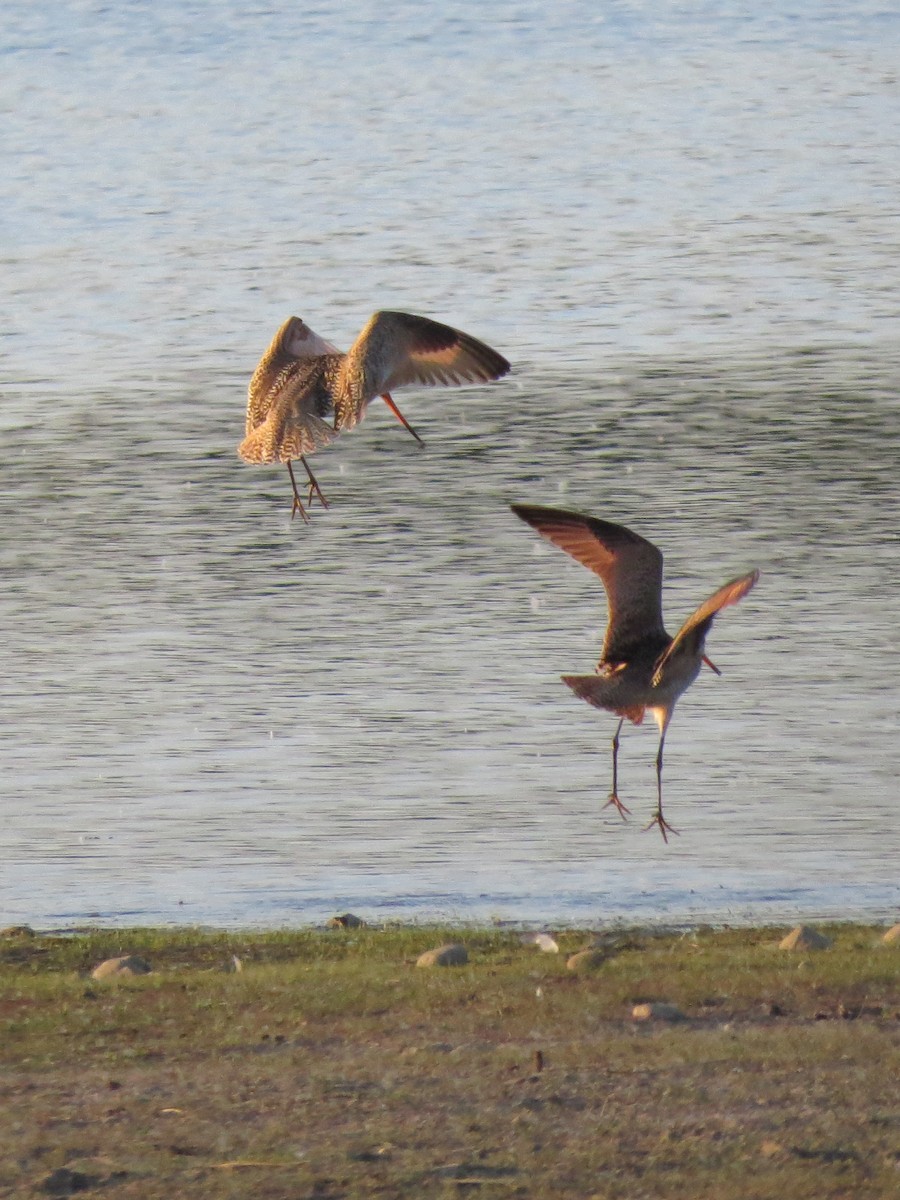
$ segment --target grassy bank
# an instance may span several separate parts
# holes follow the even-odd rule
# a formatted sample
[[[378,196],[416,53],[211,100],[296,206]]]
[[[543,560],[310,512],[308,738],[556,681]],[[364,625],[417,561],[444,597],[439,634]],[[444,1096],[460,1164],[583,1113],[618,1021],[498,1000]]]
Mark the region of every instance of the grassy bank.
[[[780,930],[702,931],[687,935],[622,933],[605,941],[603,963],[587,974],[567,970],[566,957],[589,940],[582,931],[558,935],[561,954],[545,954],[506,931],[389,928],[236,935],[138,930],[91,932],[71,937],[12,937],[0,943],[0,1196],[94,1193],[109,1198],[453,1197],[761,1198],[892,1197],[900,1192],[900,947],[880,944],[881,929],[838,925],[827,951],[779,951]],[[94,982],[88,972],[101,960],[124,953],[143,955],[153,973],[123,982]],[[446,941],[462,941],[470,952],[467,966],[416,969],[418,953]],[[667,1001],[683,1011],[682,1021],[637,1023],[631,1007],[644,1001]]]

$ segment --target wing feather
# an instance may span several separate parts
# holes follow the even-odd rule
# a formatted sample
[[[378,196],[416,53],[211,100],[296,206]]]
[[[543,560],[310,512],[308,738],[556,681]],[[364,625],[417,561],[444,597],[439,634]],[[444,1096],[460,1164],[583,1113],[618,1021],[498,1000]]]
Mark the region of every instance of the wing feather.
[[[424,317],[393,311],[379,311],[374,314],[352,346],[347,356],[347,371],[360,371],[365,381],[364,404],[385,391],[410,385],[427,386],[452,386],[498,379],[509,372],[510,364],[503,356],[481,341],[459,330]]]
[[[274,402],[297,377],[296,364],[340,353],[333,345],[315,333],[299,317],[291,316],[280,327],[257,365],[249,385],[245,433],[249,433],[265,420]]]
[[[516,515],[600,577],[605,587],[608,604],[608,623],[600,662],[628,661],[635,649],[649,640],[668,641],[662,619],[661,596],[663,569],[663,556],[657,547],[625,527],[574,512],[515,503],[512,508]]]
[[[248,434],[238,447],[238,453],[244,461],[255,464],[286,463],[301,456],[311,454],[331,443],[338,435],[331,425],[312,413],[306,413],[300,419],[295,419],[276,408],[268,418]]]
[[[682,626],[668,647],[656,662],[653,684],[657,686],[666,663],[682,649],[692,654],[702,652],[703,644],[716,614],[723,608],[736,604],[755,586],[760,574],[757,568],[745,575],[731,580],[720,588],[695,611]]]

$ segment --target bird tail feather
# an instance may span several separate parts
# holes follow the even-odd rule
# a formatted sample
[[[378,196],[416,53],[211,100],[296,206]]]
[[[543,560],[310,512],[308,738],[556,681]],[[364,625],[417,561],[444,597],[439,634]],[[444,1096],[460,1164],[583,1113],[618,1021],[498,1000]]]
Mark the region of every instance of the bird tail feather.
[[[238,447],[238,453],[242,459],[252,464],[285,463],[323,448],[335,440],[337,434],[332,426],[314,414],[309,413],[304,415],[302,423],[285,422],[283,426],[277,420],[273,420],[274,414],[248,434]]]
[[[627,719],[636,725],[640,725],[644,721],[645,705],[623,703],[621,699],[621,685],[619,680],[614,677],[607,677],[594,674],[579,676],[562,676],[562,680],[572,689],[575,694],[593,706],[613,713]]]

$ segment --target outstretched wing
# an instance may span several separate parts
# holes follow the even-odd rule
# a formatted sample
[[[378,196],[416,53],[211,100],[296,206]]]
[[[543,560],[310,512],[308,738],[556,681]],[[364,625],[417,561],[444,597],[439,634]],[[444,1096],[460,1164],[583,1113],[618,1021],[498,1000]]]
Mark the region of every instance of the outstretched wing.
[[[737,603],[755,586],[760,574],[758,568],[727,583],[702,604],[682,626],[669,646],[656,662],[653,685],[658,685],[665,665],[674,655],[682,651],[692,654],[702,653],[704,643],[715,616],[721,609]]]
[[[273,403],[295,374],[293,367],[300,361],[319,358],[340,353],[333,345],[318,335],[298,317],[292,316],[287,319],[276,333],[256,368],[249,385],[245,433],[249,435],[266,417]]]
[[[381,311],[373,315],[347,353],[339,389],[337,420],[340,428],[349,427],[358,421],[365,406],[378,395],[406,385],[432,386],[454,386],[497,379],[509,372],[510,363],[489,346],[466,333],[427,318],[401,312]]]
[[[573,512],[524,504],[513,504],[514,513],[601,578],[607,594],[609,619],[600,662],[623,662],[628,660],[636,647],[653,638],[665,644],[668,640],[663,624],[661,606],[663,556],[657,547],[625,527]]]

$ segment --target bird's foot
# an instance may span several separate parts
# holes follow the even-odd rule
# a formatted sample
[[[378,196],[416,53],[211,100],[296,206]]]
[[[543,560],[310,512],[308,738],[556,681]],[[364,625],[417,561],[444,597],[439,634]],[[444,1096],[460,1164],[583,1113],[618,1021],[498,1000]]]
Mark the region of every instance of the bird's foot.
[[[328,509],[330,505],[317,483],[310,482],[308,486],[308,495],[307,504],[311,506],[314,498],[317,496],[323,508]]]
[[[612,792],[609,796],[606,803],[603,808],[614,806],[617,810],[624,820],[626,820],[631,811],[619,798],[616,792]]]
[[[642,831],[646,831],[657,825],[665,843],[668,843],[668,833],[679,837],[679,832],[666,821],[664,817],[661,809],[658,809],[648,823],[644,826]]]
[[[298,512],[299,512],[305,523],[310,524],[310,518],[305,508],[297,495],[295,495],[293,501],[291,516],[292,521]]]

